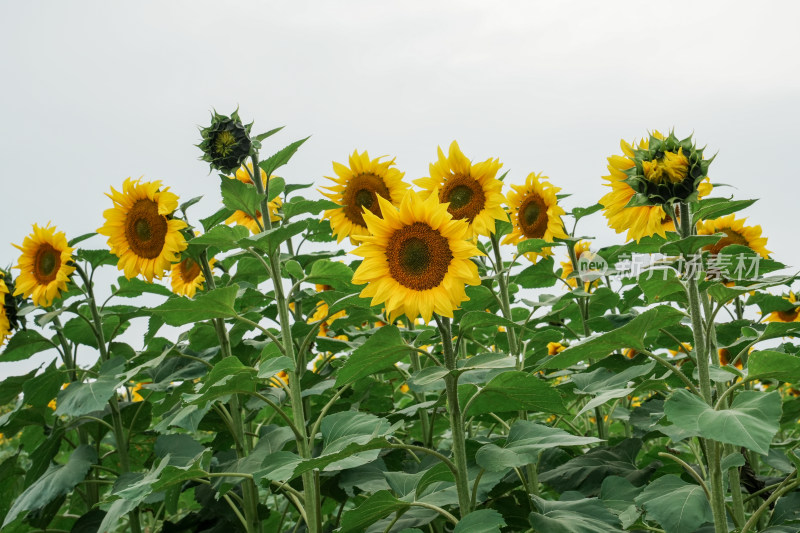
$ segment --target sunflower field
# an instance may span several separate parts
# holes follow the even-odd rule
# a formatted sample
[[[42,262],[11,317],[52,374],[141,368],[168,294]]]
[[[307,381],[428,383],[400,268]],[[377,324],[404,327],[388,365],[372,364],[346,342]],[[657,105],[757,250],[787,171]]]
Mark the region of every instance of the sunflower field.
[[[607,193],[593,206],[570,206],[567,184],[539,173],[504,175],[499,158],[473,162],[455,142],[438,151],[427,176],[409,180],[392,159],[355,151],[316,183],[292,183],[279,177],[307,139],[268,151],[281,127],[258,134],[236,114],[214,116],[200,132],[198,151],[219,184],[219,210],[196,214],[198,198],[182,199],[166,180],[126,179],[109,190],[94,232],[71,236],[37,220],[29,236],[19,236],[17,264],[0,272],[0,362],[23,361],[42,351],[55,355],[52,364],[0,382],[0,521],[7,532],[341,532],[467,533],[754,532],[800,532],[800,344],[800,305],[791,289],[796,277],[772,257],[759,226],[748,225],[740,213],[756,200],[727,197],[708,175],[714,159],[691,139],[653,131],[608,157]],[[590,241],[597,224],[607,224],[619,234],[618,243],[601,248]],[[96,272],[120,272],[112,286],[98,286]],[[133,324],[144,333],[131,345],[121,335]],[[78,353],[95,353],[96,363],[79,366]]]

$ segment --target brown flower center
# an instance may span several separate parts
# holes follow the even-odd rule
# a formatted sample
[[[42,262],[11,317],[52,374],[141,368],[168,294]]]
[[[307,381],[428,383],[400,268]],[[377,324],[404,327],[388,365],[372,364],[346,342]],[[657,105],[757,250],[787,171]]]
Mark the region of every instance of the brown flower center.
[[[534,193],[530,193],[521,203],[518,213],[518,224],[523,235],[528,238],[540,238],[544,237],[547,227],[548,220],[547,211],[547,206],[542,198],[538,195]]]
[[[343,195],[342,201],[345,215],[351,222],[364,227],[366,226],[363,216],[363,208],[367,209],[378,217],[381,217],[380,205],[377,196],[379,195],[386,199],[391,201],[391,195],[389,190],[381,177],[371,173],[367,173],[356,176],[349,180]]]
[[[416,222],[396,230],[389,239],[386,248],[386,255],[390,273],[394,279],[402,285],[410,289],[420,291],[431,289],[440,285],[447,272],[453,257],[447,238],[423,222]]]
[[[728,228],[717,231],[727,235],[714,244],[703,248],[707,250],[712,254],[716,255],[725,247],[731,245],[738,245],[749,246],[747,239],[742,235]]]
[[[137,256],[149,259],[158,257],[163,249],[168,228],[166,217],[158,213],[158,206],[156,202],[148,199],[143,199],[136,202],[129,211],[125,222],[125,234],[129,247]]]
[[[36,252],[33,265],[35,278],[39,284],[46,284],[56,279],[59,270],[61,265],[61,253],[48,243],[44,243],[39,246]]]
[[[486,198],[481,184],[469,175],[457,175],[447,179],[439,193],[439,199],[441,203],[449,203],[448,210],[455,219],[464,219],[471,224],[475,217],[484,209],[486,202]]]
[[[194,281],[201,273],[200,267],[192,258],[187,258],[181,262],[179,266],[181,277],[185,283],[190,283]]]
[[[799,312],[800,314],[800,309],[799,311],[796,307],[794,310],[777,311],[778,316],[782,322],[794,322],[797,318]]]

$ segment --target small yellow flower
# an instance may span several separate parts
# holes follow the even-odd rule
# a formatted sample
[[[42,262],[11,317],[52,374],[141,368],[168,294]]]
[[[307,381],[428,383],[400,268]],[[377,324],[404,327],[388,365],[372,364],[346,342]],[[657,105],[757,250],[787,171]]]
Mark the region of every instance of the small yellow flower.
[[[548,355],[552,356],[556,355],[566,349],[567,347],[558,342],[549,342],[547,345]]]
[[[56,228],[48,225],[43,228],[33,224],[33,233],[24,239],[22,247],[14,244],[22,253],[15,268],[21,271],[17,278],[14,296],[21,294],[26,298],[31,297],[34,304],[38,306],[47,307],[65,291],[70,275],[74,272],[75,268],[72,263],[72,248],[68,246],[64,232],[56,232]]]
[[[516,244],[527,239],[542,239],[548,242],[553,242],[555,238],[568,238],[561,217],[565,212],[558,204],[557,194],[561,189],[552,185],[541,173],[530,173],[523,185],[512,185],[506,196],[513,231],[504,237],[502,244]],[[538,252],[532,252],[526,253],[526,257],[534,263],[539,256],[545,257],[552,254],[551,248],[545,248]]]
[[[195,296],[197,290],[203,290],[205,277],[199,264],[190,257],[187,257],[178,263],[172,264],[170,278],[172,291],[176,294],[185,296],[191,298]],[[209,266],[213,268],[216,261],[214,258],[209,261]]]
[[[399,389],[401,393],[406,394],[410,391],[410,390],[409,386],[405,383],[403,383]]]

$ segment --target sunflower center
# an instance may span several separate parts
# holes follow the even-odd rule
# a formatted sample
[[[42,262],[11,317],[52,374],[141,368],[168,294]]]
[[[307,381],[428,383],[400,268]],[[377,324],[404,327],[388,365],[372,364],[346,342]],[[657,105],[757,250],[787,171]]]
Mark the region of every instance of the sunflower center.
[[[187,258],[180,263],[180,271],[182,279],[186,282],[191,282],[195,280],[200,274],[200,267],[192,258]]]
[[[682,182],[688,174],[689,168],[689,161],[683,153],[681,148],[678,153],[670,152],[665,152],[662,157],[651,161],[642,161],[643,169],[645,177],[653,183],[658,184],[666,182],[674,184]]]
[[[796,307],[794,310],[782,311],[777,311],[779,317],[782,322],[794,322],[800,312]]]
[[[388,200],[391,200],[391,193],[381,177],[371,173],[364,173],[356,176],[350,179],[343,194],[342,203],[345,215],[351,222],[362,227],[367,227],[363,217],[363,209],[365,208],[377,216],[381,218],[380,205],[376,197],[379,195]]]
[[[233,150],[236,144],[235,136],[229,131],[226,130],[219,133],[214,140],[214,149],[217,154],[223,156],[229,155]]]
[[[484,209],[486,202],[485,194],[480,183],[469,175],[457,175],[447,179],[439,194],[439,200],[443,203],[449,203],[448,210],[455,219],[464,219],[471,224],[476,216]]]
[[[125,222],[125,234],[129,248],[138,256],[148,259],[152,259],[159,256],[163,249],[168,228],[166,217],[158,213],[158,204],[150,199],[143,199],[138,201],[131,207]]]
[[[547,227],[548,218],[547,213],[547,207],[543,199],[535,193],[531,193],[523,201],[518,213],[518,223],[523,235],[528,238],[540,238],[544,237]]]
[[[719,231],[727,235],[721,239],[715,244],[704,248],[710,251],[710,253],[716,255],[725,247],[731,245],[738,245],[749,246],[747,239],[741,234],[730,229],[724,229]]]
[[[453,255],[446,237],[423,222],[416,222],[396,230],[389,239],[386,248],[386,256],[390,273],[397,282],[410,289],[420,291],[431,289],[440,285],[448,271]]]
[[[39,284],[46,284],[56,279],[57,274],[61,265],[61,255],[59,251],[55,249],[51,244],[44,243],[37,250],[34,260],[34,274]]]

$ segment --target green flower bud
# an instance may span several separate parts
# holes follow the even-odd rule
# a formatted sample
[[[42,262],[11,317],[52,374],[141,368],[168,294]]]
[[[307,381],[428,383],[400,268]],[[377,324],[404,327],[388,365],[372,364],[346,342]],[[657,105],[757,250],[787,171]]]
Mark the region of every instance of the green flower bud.
[[[198,146],[203,152],[202,160],[208,162],[212,168],[226,174],[230,174],[238,169],[251,154],[253,143],[250,137],[251,124],[243,125],[237,110],[228,117],[214,112],[210,126],[201,130],[202,141]]]

